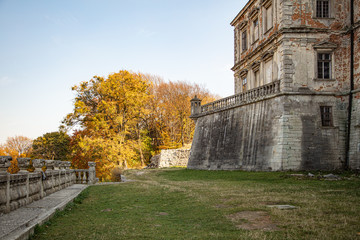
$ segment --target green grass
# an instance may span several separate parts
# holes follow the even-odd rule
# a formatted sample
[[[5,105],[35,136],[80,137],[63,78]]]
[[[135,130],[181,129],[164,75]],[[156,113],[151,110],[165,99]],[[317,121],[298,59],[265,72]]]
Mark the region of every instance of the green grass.
[[[360,239],[360,179],[346,172],[347,179],[339,181],[327,181],[315,179],[297,179],[293,177],[287,177],[289,173],[275,172],[208,171],[199,171],[176,168],[163,170],[132,170],[125,173],[126,177],[135,181],[111,185],[93,186],[89,188],[72,204],[63,211],[58,213],[51,221],[36,229],[36,233],[31,239],[178,239]],[[265,212],[277,227],[270,231],[262,229],[248,230],[240,229],[239,225],[252,223],[250,219],[233,219],[236,214],[245,211],[256,211]],[[266,207],[275,204],[290,204],[299,207],[293,210],[282,210]]]

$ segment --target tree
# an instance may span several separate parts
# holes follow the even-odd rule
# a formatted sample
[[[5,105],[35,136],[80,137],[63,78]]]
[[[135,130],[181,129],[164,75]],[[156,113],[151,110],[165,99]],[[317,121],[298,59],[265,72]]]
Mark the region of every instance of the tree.
[[[8,137],[6,142],[3,146],[3,152],[7,155],[14,157],[12,158],[21,157],[26,157],[30,156],[32,144],[32,140],[30,138],[22,136],[16,136],[14,137]]]
[[[33,149],[32,153],[33,157],[37,158],[57,160],[66,160],[70,159],[71,150],[70,147],[70,136],[66,132],[62,131],[47,133],[40,137],[36,138],[33,142]]]
[[[211,94],[205,88],[195,84],[190,84],[184,81],[168,82],[163,81],[161,78],[154,76],[147,76],[152,82],[151,93],[153,96],[148,106],[149,110],[149,114],[147,120],[148,127],[155,149],[161,149],[178,148],[191,143],[195,126],[193,121],[189,117],[191,113],[190,100],[196,95],[203,100],[203,104],[214,100],[218,97]]]
[[[136,162],[139,158],[137,151],[139,148],[139,140],[135,137],[140,135],[135,131],[139,125],[144,114],[144,108],[150,98],[149,89],[150,85],[142,74],[132,73],[124,70],[117,73],[111,74],[106,78],[95,76],[90,81],[84,82],[77,86],[72,87],[76,94],[73,113],[68,114],[63,123],[70,127],[79,127],[82,134],[77,137],[76,142],[80,157],[90,157],[87,161],[91,160],[96,162],[97,171],[98,177],[102,180],[109,180],[111,171],[114,167],[119,166],[127,168],[128,164]]]

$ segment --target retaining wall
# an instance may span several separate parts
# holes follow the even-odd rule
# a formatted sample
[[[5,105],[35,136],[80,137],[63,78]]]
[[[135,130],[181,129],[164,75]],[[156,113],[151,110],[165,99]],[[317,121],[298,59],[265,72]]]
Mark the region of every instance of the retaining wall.
[[[302,170],[315,169],[329,170],[343,168],[345,161],[345,152],[347,113],[347,106],[346,98],[336,97],[328,95],[295,94],[291,95],[280,94],[271,98],[256,101],[226,109],[199,114],[196,119],[196,126],[188,164],[188,168],[193,169],[228,170],[260,170],[264,171],[289,170]],[[323,127],[321,123],[320,108],[324,105],[333,107],[333,127]]]

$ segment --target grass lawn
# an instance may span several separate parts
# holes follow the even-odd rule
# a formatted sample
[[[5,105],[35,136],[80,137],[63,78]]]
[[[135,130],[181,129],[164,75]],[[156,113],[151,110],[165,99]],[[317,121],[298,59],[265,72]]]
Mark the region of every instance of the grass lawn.
[[[58,214],[49,222],[38,228],[32,239],[70,239],[74,240],[87,239],[338,239],[360,239],[360,179],[349,174],[345,180],[333,181],[320,180],[313,178],[289,177],[289,172],[253,172],[231,171],[200,171],[175,168],[162,170],[130,170],[125,173],[126,177],[134,181],[111,185],[92,186],[85,190],[77,201]],[[283,210],[267,206],[280,204],[297,206],[297,209]]]

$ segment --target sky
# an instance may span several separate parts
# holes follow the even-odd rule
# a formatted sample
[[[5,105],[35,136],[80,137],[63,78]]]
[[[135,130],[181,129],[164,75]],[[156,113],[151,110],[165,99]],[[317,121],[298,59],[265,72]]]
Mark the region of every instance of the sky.
[[[90,80],[94,75],[107,77],[109,74],[123,70],[153,74],[161,77],[167,81],[183,81],[200,84],[208,89],[211,93],[226,97],[234,94],[233,79],[233,30],[230,23],[248,0],[34,0],[0,0],[0,144],[5,143],[7,137],[21,135],[34,139],[48,132],[57,131],[63,118],[73,110],[74,93],[70,88],[80,82]]]

